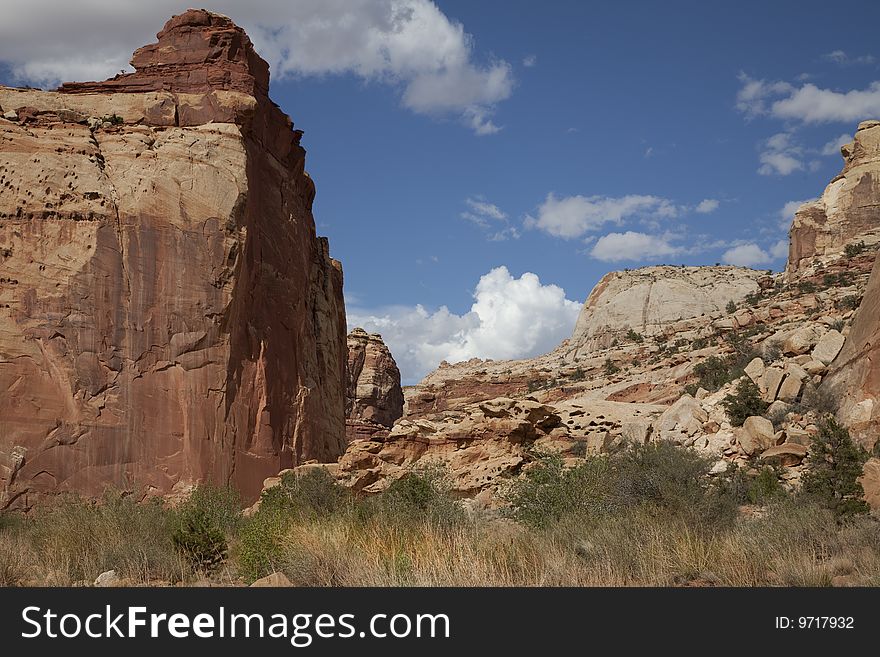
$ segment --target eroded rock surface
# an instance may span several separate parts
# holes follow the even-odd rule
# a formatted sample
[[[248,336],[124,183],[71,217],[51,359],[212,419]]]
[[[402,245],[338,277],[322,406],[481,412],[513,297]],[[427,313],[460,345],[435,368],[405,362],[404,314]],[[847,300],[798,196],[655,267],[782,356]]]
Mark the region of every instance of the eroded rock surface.
[[[204,479],[235,483],[248,498],[257,495],[266,476],[310,459],[333,460],[344,451],[345,324],[341,265],[330,258],[327,240],[317,237],[311,211],[315,188],[305,171],[299,131],[268,97],[268,66],[255,52],[247,35],[224,16],[191,10],[168,21],[156,44],[137,50],[132,61],[138,72],[102,82],[65,85],[58,93],[1,88],[0,189],[0,506],[29,507],[45,494],[71,490],[98,496],[108,485],[145,494],[172,494]]]
[[[399,370],[390,352],[379,334],[369,334],[361,328],[354,328],[347,337],[348,357],[346,371],[346,433],[349,441],[358,438],[368,438],[380,432],[387,433],[397,419],[402,417],[404,401]]]
[[[786,271],[789,277],[805,270],[819,266],[843,254],[847,246],[863,242],[869,247],[880,242],[880,207],[877,202],[880,197],[880,121],[870,120],[859,124],[854,140],[840,148],[845,162],[842,172],[829,183],[820,199],[803,205],[797,210],[790,232],[789,256]]]

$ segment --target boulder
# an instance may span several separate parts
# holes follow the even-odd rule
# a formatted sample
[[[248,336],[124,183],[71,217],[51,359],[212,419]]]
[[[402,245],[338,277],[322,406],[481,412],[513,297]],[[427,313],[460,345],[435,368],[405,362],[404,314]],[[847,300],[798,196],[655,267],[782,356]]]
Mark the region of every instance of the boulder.
[[[863,473],[859,479],[864,491],[864,498],[871,508],[873,512],[880,512],[880,458],[872,457],[867,461],[863,467]]]
[[[835,359],[843,347],[845,340],[844,336],[837,330],[831,329],[820,338],[812,352],[813,359],[821,362],[827,366]]]
[[[701,432],[703,424],[708,420],[708,414],[702,407],[698,401],[689,395],[685,394],[662,414],[655,424],[655,433],[660,440],[672,441],[678,444],[686,444],[690,438]]]
[[[745,367],[744,372],[755,384],[760,386],[761,379],[765,370],[765,366],[763,361],[760,357],[756,357]]]
[[[817,343],[821,337],[821,330],[819,325],[811,324],[806,324],[796,329],[788,335],[782,345],[782,350],[784,354],[798,355],[808,353]]]
[[[798,464],[803,460],[807,453],[807,447],[796,443],[782,443],[784,444],[774,446],[767,449],[760,454],[763,460],[775,462],[782,466],[793,466]]]
[[[765,418],[758,416],[753,416],[746,419],[742,427],[736,432],[736,439],[740,446],[746,454],[751,455],[768,449],[773,446],[775,433],[771,422]]]
[[[759,386],[762,392],[762,397],[765,402],[772,403],[776,399],[785,374],[781,368],[772,366],[765,369]]]
[[[284,587],[292,587],[293,585],[287,576],[279,572],[274,572],[253,582],[250,586],[258,588],[265,587],[279,588]]]

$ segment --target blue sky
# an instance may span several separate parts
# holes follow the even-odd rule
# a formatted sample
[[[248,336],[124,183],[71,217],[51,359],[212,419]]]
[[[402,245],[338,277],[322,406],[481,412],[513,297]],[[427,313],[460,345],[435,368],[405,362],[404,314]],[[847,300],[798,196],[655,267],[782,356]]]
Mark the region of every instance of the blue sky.
[[[349,321],[384,334],[410,383],[444,359],[529,356],[549,350],[570,334],[581,302],[606,271],[653,264],[738,264],[777,269],[783,267],[787,226],[795,202],[817,197],[843,164],[837,148],[864,118],[880,118],[880,48],[875,46],[880,4],[865,2],[743,2],[617,2],[613,3],[437,0],[267,0],[249,3],[220,0],[213,5],[244,26],[273,67],[272,96],[305,132],[309,171],[318,186],[314,210],[319,232],[330,237],[332,254],[344,263]],[[111,75],[183,5],[161,0],[149,4],[91,0],[68,11],[63,4],[33,0],[31,10],[0,0],[6,18],[0,29],[1,82],[38,84]]]

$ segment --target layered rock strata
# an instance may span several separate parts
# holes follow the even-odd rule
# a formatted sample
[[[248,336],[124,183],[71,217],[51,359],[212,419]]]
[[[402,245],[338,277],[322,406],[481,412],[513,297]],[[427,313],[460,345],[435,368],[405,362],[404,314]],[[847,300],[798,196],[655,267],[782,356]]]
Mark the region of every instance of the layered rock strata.
[[[246,34],[226,17],[192,9],[169,20],[155,44],[139,49],[131,61],[137,72],[102,82],[70,84],[53,93],[0,87],[0,219],[0,506],[29,507],[45,495],[69,490],[99,496],[108,485],[146,495],[175,493],[203,480],[234,483],[248,498],[257,495],[264,477],[307,460],[333,460],[344,451],[345,326],[341,264],[330,258],[327,240],[316,236],[311,207],[316,188],[304,170],[305,152],[289,118],[268,98],[268,66],[255,52]]]

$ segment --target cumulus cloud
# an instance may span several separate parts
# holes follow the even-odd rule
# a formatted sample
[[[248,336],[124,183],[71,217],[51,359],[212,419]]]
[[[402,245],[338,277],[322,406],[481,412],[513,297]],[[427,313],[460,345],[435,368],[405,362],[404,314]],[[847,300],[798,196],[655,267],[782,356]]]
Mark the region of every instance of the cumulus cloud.
[[[782,239],[773,244],[770,250],[770,255],[775,259],[783,259],[787,258],[789,250],[789,244],[788,240]]]
[[[743,72],[737,76],[742,85],[736,96],[736,107],[748,117],[752,118],[767,113],[767,104],[774,97],[794,91],[794,87],[788,83],[779,81],[775,82],[752,78]]]
[[[826,143],[821,150],[822,155],[828,156],[835,155],[840,155],[840,150],[842,146],[852,141],[853,139],[852,135],[848,133],[844,133],[839,136]]]
[[[788,230],[794,218],[796,212],[800,206],[816,199],[806,199],[802,200],[797,200],[786,202],[779,212],[780,220],[780,227],[784,230]]]
[[[593,196],[587,197],[578,195],[559,198],[551,192],[537,210],[537,217],[527,217],[524,224],[528,228],[536,228],[554,236],[569,239],[578,238],[589,232],[597,230],[607,223],[619,224],[625,220],[637,216],[650,216],[662,218],[675,217],[680,211],[671,200],[649,195],[629,195],[621,197]]]
[[[745,267],[754,267],[770,263],[772,259],[770,255],[763,249],[755,243],[749,243],[734,247],[728,250],[723,254],[722,258],[725,263]]]
[[[802,159],[803,149],[794,142],[790,133],[777,133],[765,141],[759,156],[760,166],[757,172],[762,175],[776,175],[785,176],[805,168],[805,164]]]
[[[808,124],[839,122],[853,122],[880,116],[880,81],[873,81],[867,88],[842,91],[821,88],[809,82],[799,87],[786,82],[758,80],[741,73],[739,77],[741,87],[737,94],[736,107],[749,118],[761,115],[769,115],[777,119],[793,120]]]
[[[715,199],[703,199],[695,208],[695,212],[702,214],[706,214],[711,213],[718,209],[720,205],[719,201]]]
[[[404,381],[414,382],[436,367],[443,360],[455,362],[475,357],[496,359],[525,358],[549,351],[570,335],[582,306],[579,302],[567,299],[563,288],[550,284],[544,285],[534,273],[526,273],[515,279],[506,267],[502,266],[491,270],[480,278],[473,295],[474,301],[469,312],[459,316],[444,306],[432,312],[421,306],[395,306],[376,309],[350,308],[348,312],[348,327],[360,326],[371,332],[381,333],[400,367]]]
[[[364,80],[391,85],[401,90],[401,104],[417,113],[435,115],[456,115],[479,135],[493,134],[501,128],[491,120],[496,105],[511,95],[515,83],[510,65],[502,60],[478,61],[474,53],[474,40],[461,23],[450,19],[430,0],[253,0],[245,4],[234,0],[214,0],[212,9],[226,14],[247,30],[261,55],[271,64],[273,77],[352,74]],[[166,19],[183,9],[178,0],[155,0],[147,3],[118,0],[91,0],[87,3],[59,3],[52,0],[34,0],[24,3],[0,0],[0,62],[7,64],[18,81],[50,87],[63,80],[104,79],[126,68],[133,49],[152,41]]]
[[[682,247],[672,244],[670,235],[653,235],[640,232],[627,231],[623,233],[610,233],[599,238],[590,250],[590,255],[599,260],[607,262],[632,261],[642,261],[655,258],[681,255],[687,250]]]

